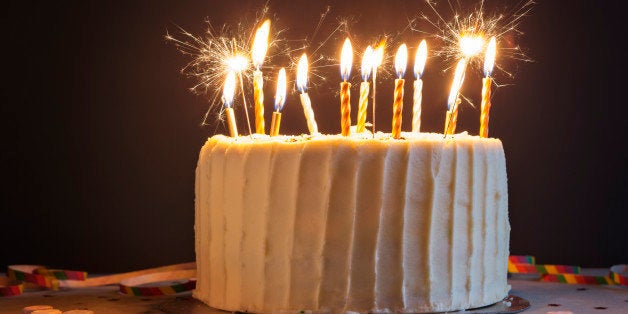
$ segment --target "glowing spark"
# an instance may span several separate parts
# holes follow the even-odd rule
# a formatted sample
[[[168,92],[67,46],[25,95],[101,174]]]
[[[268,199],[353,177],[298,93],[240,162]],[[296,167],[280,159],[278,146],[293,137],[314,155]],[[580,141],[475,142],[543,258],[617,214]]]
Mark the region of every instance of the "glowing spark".
[[[308,62],[307,57],[305,53],[304,52],[298,63],[297,72],[296,84],[298,89],[301,93],[305,93],[307,91],[308,71]]]
[[[414,73],[416,78],[419,79],[422,77],[427,57],[427,48],[426,41],[422,40],[417,50],[416,57],[415,55]]]
[[[490,40],[486,50],[485,58],[484,63],[484,72],[486,77],[490,77],[492,73],[494,65],[496,54],[496,38],[492,37]]]
[[[460,39],[460,48],[461,52],[466,58],[470,58],[480,53],[484,45],[484,37],[477,35],[463,35]]]
[[[370,77],[373,67],[373,56],[374,52],[371,46],[369,45],[366,49],[362,58],[361,69],[361,74],[364,81],[368,81],[369,77]]]
[[[235,88],[236,82],[235,72],[231,71],[230,72],[229,71],[225,80],[223,91],[223,97],[224,106],[228,108],[232,107],[235,92]]]
[[[461,59],[458,63],[456,68],[452,85],[448,99],[447,106],[448,104],[448,110],[452,110],[456,104],[458,98],[459,92],[464,80],[466,65],[466,59]]]
[[[225,59],[225,63],[228,68],[232,71],[236,72],[240,72],[246,69],[248,65],[248,59],[245,57],[241,55],[235,55],[235,56]]]
[[[352,46],[348,37],[344,43],[342,48],[341,55],[341,67],[340,65],[341,72],[341,76],[344,81],[348,80],[350,75],[352,66],[353,58]]]
[[[252,47],[252,58],[255,68],[259,70],[264,61],[268,48],[269,44],[268,42],[269,38],[270,26],[270,20],[266,20],[258,29],[255,35]]]
[[[277,88],[275,98],[275,110],[278,112],[282,110],[285,104],[286,96],[286,85],[287,87],[286,78],[286,73],[285,68],[281,68],[278,75]]]
[[[404,75],[407,67],[407,57],[408,53],[406,44],[402,44],[398,49],[396,54],[395,61],[395,68],[397,75],[399,79],[403,78]]]
[[[467,4],[467,2],[449,0],[440,2],[448,4],[449,14],[445,15],[437,10],[435,1],[427,0],[426,2],[431,10],[432,14],[421,13],[420,18],[433,27],[435,31],[429,31],[414,29],[415,31],[429,34],[445,43],[434,51],[434,55],[442,57],[447,61],[465,59],[468,65],[480,67],[482,59],[478,57],[484,48],[487,39],[495,36],[497,41],[504,37],[509,37],[505,42],[509,43],[513,41],[513,37],[522,34],[518,27],[523,18],[532,10],[534,4],[533,0],[516,1],[516,4],[505,11],[487,15],[484,5],[485,0],[478,0],[471,10],[467,11],[463,4]],[[526,61],[531,61],[518,45],[513,44],[509,47],[500,47],[500,57]],[[506,75],[513,75],[500,68]]]

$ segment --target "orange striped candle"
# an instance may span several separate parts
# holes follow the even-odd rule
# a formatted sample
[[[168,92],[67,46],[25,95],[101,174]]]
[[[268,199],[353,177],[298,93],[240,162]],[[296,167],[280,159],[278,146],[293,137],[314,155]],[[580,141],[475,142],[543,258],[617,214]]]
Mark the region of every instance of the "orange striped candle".
[[[340,84],[341,120],[341,134],[344,136],[349,136],[351,123],[350,113],[351,109],[350,102],[350,90],[351,84],[347,81],[350,75],[353,58],[352,53],[352,45],[348,37],[344,42],[341,54],[341,75],[343,80]]]
[[[395,59],[395,68],[397,76],[398,77],[395,81],[392,124],[392,137],[395,139],[400,139],[401,137],[402,112],[403,108],[403,104],[404,84],[405,80],[403,78],[407,65],[407,48],[406,44],[402,44],[398,49]]]

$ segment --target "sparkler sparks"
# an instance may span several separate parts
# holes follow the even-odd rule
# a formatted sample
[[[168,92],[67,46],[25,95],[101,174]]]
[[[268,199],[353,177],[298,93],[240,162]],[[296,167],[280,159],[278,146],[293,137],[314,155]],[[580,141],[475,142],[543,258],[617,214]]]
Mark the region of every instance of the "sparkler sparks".
[[[434,54],[443,58],[451,64],[463,58],[467,59],[469,65],[480,68],[483,60],[481,52],[485,49],[488,39],[494,36],[498,42],[505,37],[523,34],[518,29],[519,23],[532,9],[534,2],[530,0],[520,0],[507,12],[501,12],[490,15],[486,13],[485,0],[480,0],[468,14],[464,15],[460,13],[466,11],[458,0],[453,4],[453,0],[442,1],[438,3],[446,2],[453,18],[447,19],[444,13],[439,12],[436,2],[432,0],[425,0],[432,14],[420,13],[420,19],[433,27],[434,31],[418,30],[414,26],[413,30],[435,37],[444,44],[434,50]],[[523,61],[531,61],[519,46],[500,45],[500,58],[508,58]],[[508,77],[513,75],[504,69],[500,68]]]
[[[369,34],[350,34],[348,25],[354,22],[351,18],[338,19],[338,23],[323,23],[330,13],[330,6],[323,12],[311,35],[302,39],[290,40],[283,39],[284,30],[277,31],[275,19],[269,18],[267,5],[253,18],[243,18],[247,23],[238,23],[233,27],[223,26],[216,30],[208,21],[208,29],[202,36],[196,36],[179,27],[178,39],[168,33],[165,38],[174,44],[182,53],[192,58],[182,69],[182,73],[197,80],[190,89],[197,94],[207,95],[210,105],[201,124],[206,125],[212,112],[217,112],[216,119],[222,121],[222,110],[221,101],[222,87],[227,73],[234,72],[242,85],[235,92],[235,106],[245,105],[245,110],[236,113],[246,111],[245,91],[252,90],[251,83],[254,70],[263,68],[269,75],[269,80],[273,81],[279,68],[286,65],[288,73],[295,73],[299,58],[304,51],[308,53],[310,87],[323,85],[328,79],[323,69],[338,66],[340,62],[335,45],[327,45],[338,42],[338,33],[343,33],[342,37],[356,38],[356,47],[361,45]],[[469,12],[459,0],[425,0],[428,14],[422,14],[401,32],[397,33],[397,37],[409,29],[440,40],[431,43],[430,55],[443,58],[451,67],[464,58],[466,66],[478,69],[482,67],[484,54],[489,38],[495,37],[498,42],[500,62],[494,65],[496,69],[511,76],[503,67],[503,58],[530,61],[519,46],[514,45],[511,36],[522,34],[517,28],[522,18],[530,12],[534,3],[530,0],[518,0],[510,11],[493,13],[485,8],[485,3],[492,0],[477,0]],[[388,35],[378,42],[369,41],[373,46],[372,72],[373,86],[373,111],[375,111],[377,78],[392,76],[393,68],[387,66],[393,54],[383,54]],[[415,64],[415,75],[420,78],[425,60]],[[424,21],[419,30],[414,22]],[[293,93],[298,89],[305,91],[305,86],[296,86]],[[346,70],[342,78],[351,80]],[[257,37],[268,40],[254,41],[258,29]],[[446,4],[448,9],[436,6]],[[318,35],[322,40],[313,42]],[[289,43],[297,48],[288,48]],[[280,62],[272,59],[279,56]],[[373,112],[373,127],[376,119]],[[270,29],[270,20],[274,25]],[[322,29],[329,24],[330,28]],[[390,40],[396,42],[394,36]],[[260,49],[253,49],[260,45]]]
[[[224,77],[231,71],[246,78],[245,82],[249,84],[253,73],[252,62],[250,54],[256,29],[261,22],[267,19],[268,7],[264,7],[255,19],[247,19],[247,23],[240,22],[233,28],[225,25],[218,29],[214,28],[211,23],[207,22],[208,28],[203,35],[197,36],[177,26],[179,33],[177,37],[167,33],[165,38],[176,46],[180,52],[191,57],[190,61],[181,69],[181,73],[196,80],[196,82],[189,90],[200,95],[207,95],[210,104],[201,125],[210,124],[208,120],[214,109],[222,108],[220,98]],[[275,56],[289,53],[282,38],[283,30],[273,32],[268,43],[269,51],[275,52],[268,55],[267,59],[271,59]],[[216,120],[222,120],[222,111],[215,110],[221,114],[216,115]],[[249,88],[247,86],[243,86],[240,90]]]

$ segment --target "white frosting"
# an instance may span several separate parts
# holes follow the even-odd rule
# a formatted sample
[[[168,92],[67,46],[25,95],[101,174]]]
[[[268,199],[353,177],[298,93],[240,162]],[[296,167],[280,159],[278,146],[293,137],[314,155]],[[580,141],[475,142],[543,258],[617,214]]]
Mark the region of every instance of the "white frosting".
[[[414,312],[449,311],[484,306],[500,301],[509,292],[506,280],[509,236],[505,158],[500,140],[458,134],[444,139],[442,134],[403,133],[404,140],[392,140],[389,135],[364,133],[347,138],[333,135],[228,138],[220,135],[210,138],[201,150],[196,177],[196,224],[197,287],[193,296],[213,307],[230,311],[273,312],[308,310],[323,312]]]

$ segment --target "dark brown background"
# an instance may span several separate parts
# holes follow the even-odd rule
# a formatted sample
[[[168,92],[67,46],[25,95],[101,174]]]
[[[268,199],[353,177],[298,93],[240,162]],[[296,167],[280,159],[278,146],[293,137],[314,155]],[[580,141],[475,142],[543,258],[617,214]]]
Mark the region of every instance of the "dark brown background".
[[[99,272],[115,272],[194,260],[193,214],[194,172],[199,148],[214,131],[227,133],[222,125],[200,126],[208,101],[187,91],[195,83],[178,72],[189,59],[164,40],[165,31],[176,32],[175,23],[195,34],[203,34],[207,17],[216,25],[232,24],[262,8],[262,1],[204,1],[12,1],[1,13],[4,58],[2,104],[3,139],[0,267],[18,263],[34,263]],[[601,267],[628,261],[625,231],[627,186],[624,119],[627,112],[624,94],[626,61],[618,42],[622,39],[623,11],[610,1],[571,1],[540,1],[519,28],[526,34],[516,39],[535,62],[497,61],[517,75],[513,81],[498,72],[497,79],[509,85],[499,88],[494,95],[490,133],[503,141],[508,164],[512,254],[535,254],[539,262]],[[397,35],[411,18],[428,10],[424,1],[271,1],[273,29],[287,28],[287,38],[300,39],[310,35],[326,5],[332,6],[322,33],[336,25],[337,17],[353,16],[356,23],[350,26],[356,50],[362,50],[368,40],[383,32],[393,35],[396,47],[403,40],[413,47],[423,35],[407,31]],[[448,64],[436,58],[429,59],[425,76],[423,130],[441,132],[451,71],[442,72]],[[321,131],[339,133],[339,115],[337,95],[338,71],[335,66],[319,71],[329,79],[310,88]],[[307,131],[296,93],[291,93],[284,111],[283,133]],[[479,110],[468,106],[461,107],[458,129],[477,134]],[[478,102],[481,74],[478,69],[468,72],[463,93]],[[392,77],[380,79],[379,104],[391,103]],[[390,106],[380,105],[378,119],[382,131],[390,131]],[[344,34],[338,34],[324,47],[323,52],[336,57]],[[512,1],[490,1],[485,4],[490,11],[513,5]],[[267,83],[267,113],[271,112],[273,85]],[[410,105],[405,106],[404,130],[410,128]],[[357,97],[357,70],[354,66],[354,93]],[[277,66],[286,61],[279,58],[269,63]]]

